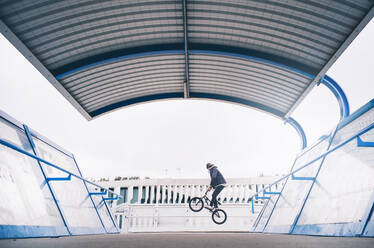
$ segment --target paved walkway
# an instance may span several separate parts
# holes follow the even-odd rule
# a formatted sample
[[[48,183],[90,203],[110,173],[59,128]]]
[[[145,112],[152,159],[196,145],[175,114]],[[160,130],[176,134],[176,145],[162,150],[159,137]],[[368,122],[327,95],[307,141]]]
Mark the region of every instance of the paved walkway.
[[[140,233],[138,234],[99,235],[68,237],[32,239],[0,240],[0,248],[6,248],[20,247],[29,248],[37,247],[46,248],[61,248],[65,247],[72,248],[97,248],[101,247],[108,248],[199,248],[236,248],[240,247],[257,248],[277,248],[281,247],[294,248],[298,247],[309,248],[321,248],[325,247],[332,248],[374,248],[374,238],[349,238],[323,237],[290,235],[261,234],[247,233]]]

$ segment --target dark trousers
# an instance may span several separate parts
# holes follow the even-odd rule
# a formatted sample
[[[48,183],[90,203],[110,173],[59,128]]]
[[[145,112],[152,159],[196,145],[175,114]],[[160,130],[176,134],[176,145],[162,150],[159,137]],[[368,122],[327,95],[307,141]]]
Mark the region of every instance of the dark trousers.
[[[217,186],[214,191],[212,195],[212,199],[210,205],[210,206],[214,206],[216,208],[218,207],[217,198],[218,194],[224,189],[224,186],[220,185],[221,186]]]

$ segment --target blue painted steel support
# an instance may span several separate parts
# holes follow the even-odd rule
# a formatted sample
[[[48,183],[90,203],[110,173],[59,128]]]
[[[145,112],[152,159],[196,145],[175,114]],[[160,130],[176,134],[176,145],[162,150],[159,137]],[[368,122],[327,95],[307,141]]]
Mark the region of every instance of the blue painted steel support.
[[[183,50],[164,50],[160,51],[142,52],[134,54],[130,54],[122,56],[106,59],[96,62],[85,65],[63,73],[57,75],[56,78],[58,80],[76,73],[84,70],[88,70],[98,66],[104,65],[130,59],[134,59],[143,57],[152,56],[162,55],[175,54],[183,54]]]
[[[301,140],[302,151],[307,145],[307,141],[305,133],[303,129],[299,123],[294,119],[291,117],[290,117],[284,122],[287,123],[288,123],[295,128]]]
[[[255,195],[255,199],[258,200],[267,200],[271,198],[269,197],[261,196]]]
[[[189,49],[188,42],[188,35],[187,8],[187,0],[183,0],[182,3],[182,11],[183,21],[184,41],[185,69],[184,88],[184,98],[189,98],[190,87],[189,70],[189,52],[188,47]]]
[[[360,232],[360,236],[363,236],[366,228],[372,215],[373,215],[374,209],[374,198],[372,195],[372,201],[373,203],[368,212],[364,214],[364,218],[362,219],[365,219],[364,223]],[[374,147],[374,142],[368,142],[362,141],[361,137],[359,135],[357,138],[357,147]]]
[[[252,228],[253,228],[254,231],[256,229],[259,222],[262,217],[263,214],[269,203],[271,199],[271,197],[263,197],[268,199],[268,201],[264,205],[257,218],[256,219],[254,224]],[[269,195],[281,195],[281,192],[269,192],[265,190],[263,192],[264,195],[268,194]],[[253,203],[252,205],[252,210],[253,208]],[[252,212],[253,213],[254,213],[253,209]],[[256,199],[258,198],[257,196]]]
[[[89,192],[89,195],[106,195],[106,191],[102,191],[104,192]]]
[[[314,181],[315,179],[315,177],[300,177],[294,176],[293,172],[291,175],[291,179],[294,180],[310,180]]]
[[[219,51],[213,49],[214,45],[210,45],[208,46],[196,46],[200,49],[191,49],[187,47],[188,50],[187,55],[195,54],[198,55],[205,55],[222,56],[246,60],[269,65],[279,68],[287,70],[311,79],[315,79],[315,75],[300,69],[298,69],[294,66],[285,65],[288,64],[283,61],[277,62],[266,56],[262,53],[254,52],[256,53],[241,53],[241,49],[233,51],[235,52],[221,46]],[[132,59],[144,57],[158,56],[170,54],[186,54],[186,49],[181,50],[180,48],[178,49],[163,50],[147,52],[141,52],[132,54],[128,54],[123,56],[113,57],[85,65],[62,73],[57,73],[56,79],[59,80],[74,74],[75,73],[111,63]],[[91,117],[95,117],[114,109],[142,102],[163,99],[181,98],[185,95],[181,92],[170,92],[172,93],[167,93],[144,96],[130,99],[116,103],[110,105],[94,111],[90,113]],[[258,103],[235,97],[218,94],[209,94],[201,92],[190,92],[187,88],[190,97],[213,99],[238,103],[263,110],[281,118],[284,118],[284,113],[280,111]],[[193,45],[186,40],[185,44]],[[184,65],[188,65],[188,56],[187,61]],[[186,38],[188,39],[187,30],[186,31]],[[189,73],[185,75],[189,77]]]
[[[263,232],[268,224],[271,217],[278,202],[280,198],[280,196],[279,196],[276,200],[265,224],[264,224],[262,232]],[[283,191],[289,179],[289,176],[288,176],[285,178],[282,179],[285,180],[285,183],[284,183],[282,188],[280,192],[281,193],[280,195],[284,192]],[[296,163],[298,156],[294,161],[292,167],[291,166],[291,171],[292,171]],[[265,187],[264,192],[266,189]],[[271,185],[269,188],[270,189]]]
[[[266,201],[261,210],[257,216],[257,217],[252,227],[252,230],[256,230],[257,227],[259,222],[261,219],[265,210],[266,209],[268,204],[269,204],[270,200]]]
[[[42,166],[39,160],[37,160],[37,162],[44,178],[46,182],[46,184],[49,190],[56,205],[56,207],[61,217],[63,223],[69,235],[72,235],[62,210],[59,205],[57,199],[53,190],[47,179],[46,175]],[[30,144],[33,152],[36,157],[38,155],[35,144],[33,141],[30,131],[27,125],[23,125],[25,133]],[[3,143],[1,139],[0,138],[0,143],[7,146],[7,145],[8,144]],[[9,147],[13,149],[18,147],[12,147],[8,146]],[[24,153],[24,154],[29,156],[33,154],[29,154],[29,155]]]
[[[374,128],[374,123],[371,124],[364,128],[360,131],[350,137],[343,142],[337,145],[333,148],[328,150],[324,153],[317,157],[300,167],[279,179],[273,183],[267,186],[261,191],[255,195],[256,199],[262,199],[265,197],[258,197],[258,194],[262,192],[276,184],[287,178],[294,173],[303,169],[317,161],[325,157],[331,153],[341,148],[341,147]],[[47,161],[27,152],[8,142],[0,138],[0,144],[4,145],[19,152],[35,159],[40,162],[44,163],[60,170],[64,172],[69,173],[75,177],[94,185],[104,189],[106,189],[98,185],[83,178],[61,168]],[[120,197],[115,193],[117,196],[113,198],[103,198],[103,200],[116,200]],[[340,126],[338,125],[336,131]],[[330,140],[330,145],[331,143],[332,137]],[[112,192],[111,189],[107,191]],[[267,200],[270,197],[266,197]],[[252,203],[253,205],[253,200]]]
[[[110,200],[118,200],[119,198],[119,196],[114,196],[116,197],[106,197],[108,198],[103,197],[104,202],[105,201]]]
[[[245,59],[251,61],[263,63],[274,66],[291,71],[304,76],[311,79],[315,79],[315,75],[295,67],[286,65],[288,63],[282,62],[276,62],[270,59],[262,58],[263,57],[267,57],[263,53],[257,52],[254,54],[249,55],[240,53],[244,49],[239,49],[238,51],[232,52],[224,47],[220,47],[219,50],[208,50],[215,45],[210,44],[202,49],[189,49],[189,54],[204,54],[211,55],[232,57],[241,59]],[[113,57],[92,63],[90,63],[62,73],[57,73],[56,79],[58,80],[84,70],[90,69],[100,65],[104,65],[115,62],[122,61],[128,59],[132,59],[149,56],[165,55],[170,54],[184,54],[184,50],[176,49],[170,49],[168,50],[163,50],[134,53],[135,54],[128,54],[123,56]],[[203,46],[198,45],[199,48]]]
[[[111,190],[108,189],[101,186],[82,177],[66,170],[58,166],[43,159],[28,152],[27,152],[20,148],[2,139],[0,139],[0,144],[1,144],[10,148],[18,152],[28,156],[38,161],[57,169],[68,174],[72,174],[70,175],[72,176],[88,183],[97,187],[108,191],[120,198],[122,198],[123,197],[119,195]]]
[[[85,181],[83,181],[83,183],[88,193],[88,195],[92,203],[97,214],[100,221],[105,232],[108,233],[108,231],[107,231],[103,221],[102,220],[101,216],[100,215],[96,205],[91,196],[91,193],[89,191]],[[82,176],[82,174],[78,165],[75,159],[74,155],[73,154],[72,158],[78,171],[80,176]]]
[[[342,120],[350,115],[350,111],[349,104],[348,100],[344,92],[337,82],[335,81],[330,77],[326,75],[324,75],[318,83],[317,85],[323,84],[330,89],[335,96],[339,104],[340,110],[340,116],[341,116],[340,120]]]
[[[114,219],[112,215],[112,213],[109,208],[105,200],[103,199],[102,201],[106,208],[108,213],[109,213],[111,219],[113,223],[113,224],[115,227],[118,233],[119,232],[121,231],[119,230],[117,224]]]
[[[363,215],[367,217],[366,218],[363,225],[362,226],[361,233],[360,231],[360,236],[363,236],[365,232],[367,226],[371,218],[374,213],[374,196],[372,195],[371,199],[373,203],[371,207],[368,212]]]
[[[295,67],[289,66],[282,62],[276,62],[272,60],[268,59],[264,59],[262,55],[254,54],[253,55],[243,54],[239,52],[222,51],[222,50],[216,51],[218,50],[200,49],[190,49],[190,53],[188,54],[207,55],[224,56],[247,60],[266,64],[287,70],[291,71],[298,74],[302,75],[308,78],[313,79],[315,78],[315,75],[307,72],[303,70],[298,69]],[[209,45],[210,48],[214,45]]]
[[[284,176],[277,180],[273,183],[267,186],[262,190],[257,193],[258,194],[271,187],[287,178],[292,174],[297,172],[309,166],[315,162],[327,156],[331,153],[339,149],[346,144],[357,138],[357,137],[362,135],[374,128],[374,123],[371,123],[370,125],[362,129],[362,130],[348,138],[343,142],[335,146],[331,149],[325,152],[324,153],[305,164],[296,169]],[[0,138],[0,142],[1,144],[1,140]]]
[[[295,161],[290,173],[277,180],[273,183],[264,188],[263,191],[267,189],[269,189],[274,185],[286,179],[290,176],[296,178],[293,174],[312,164],[320,159],[325,157],[329,155],[331,153],[340,148],[346,144],[357,138],[374,128],[374,123],[373,123],[368,126],[349,138],[332,149],[327,151],[318,157],[307,163],[295,170],[293,170],[296,160]],[[353,120],[357,118],[358,116],[357,114],[353,114],[353,115],[346,119],[342,122],[339,123],[329,141],[330,145],[337,130],[340,129],[345,126],[348,122]],[[369,103],[365,105],[360,109],[357,111],[362,114],[367,111],[373,107],[374,107],[374,99],[369,102]],[[270,214],[266,224],[264,226],[266,227],[276,206],[279,199],[279,197],[274,205],[272,213]],[[281,192],[282,192],[287,182],[287,180],[285,184],[284,184]],[[370,211],[374,212],[374,206],[373,204],[373,209]],[[364,232],[365,228],[365,226],[362,231]],[[297,220],[294,224],[296,225]],[[297,176],[296,179],[297,181]]]
[[[71,174],[70,174],[66,177],[49,177],[45,179],[48,181],[70,181],[71,179]]]
[[[279,195],[282,193],[280,192],[271,192],[264,190],[263,192],[264,196],[265,194],[272,195]]]
[[[292,234],[295,228],[303,210],[311,192],[313,188],[316,183],[316,179],[318,176],[324,162],[326,158],[326,156],[323,156],[318,169],[313,180],[308,192],[307,193],[304,200],[302,205],[298,212],[294,221],[289,231],[289,234]],[[333,140],[337,131],[339,126],[337,125],[332,134],[330,137],[329,142],[327,149],[328,152],[330,148]],[[292,175],[293,177],[293,172]],[[316,161],[318,161],[317,159]]]
[[[363,140],[359,137],[357,137],[357,147],[374,147],[374,142],[370,142],[362,141]]]
[[[283,186],[280,192],[280,194],[276,200],[273,206],[273,208],[270,213],[267,220],[266,219],[266,223],[264,224],[262,232],[264,231],[269,222],[271,217],[278,202],[280,198],[280,197],[282,194],[286,184],[288,181],[289,177],[288,177],[284,180],[286,180],[285,184],[283,184]],[[295,160],[293,165],[291,169],[292,170],[295,164],[296,160]],[[266,190],[265,188],[264,191]]]
[[[254,214],[254,196],[252,196],[251,200],[252,214]]]

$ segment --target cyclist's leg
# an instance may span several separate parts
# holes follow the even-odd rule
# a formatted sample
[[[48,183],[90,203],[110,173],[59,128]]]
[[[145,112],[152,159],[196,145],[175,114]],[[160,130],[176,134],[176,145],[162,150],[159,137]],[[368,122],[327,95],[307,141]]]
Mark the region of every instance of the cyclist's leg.
[[[212,206],[214,206],[216,208],[218,207],[217,198],[218,194],[223,190],[224,186],[217,186],[212,195],[211,207]]]

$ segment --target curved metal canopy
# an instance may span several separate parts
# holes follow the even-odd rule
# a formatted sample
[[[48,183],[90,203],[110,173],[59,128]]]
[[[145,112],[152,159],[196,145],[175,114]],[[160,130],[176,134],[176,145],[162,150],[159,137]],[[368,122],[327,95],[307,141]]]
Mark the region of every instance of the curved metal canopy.
[[[260,1],[220,1],[216,0],[196,1],[177,0],[169,1],[140,0],[124,1],[94,1],[90,0],[52,1],[41,0],[25,1],[10,1],[0,0],[0,31],[85,117],[89,119],[120,107],[146,101],[173,98],[204,98],[228,101],[247,105],[267,112],[284,119],[288,118],[295,108],[374,15],[374,2],[366,0],[322,1],[318,0]]]

